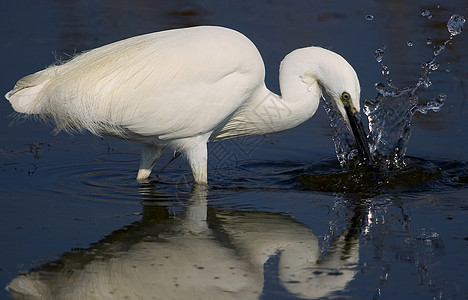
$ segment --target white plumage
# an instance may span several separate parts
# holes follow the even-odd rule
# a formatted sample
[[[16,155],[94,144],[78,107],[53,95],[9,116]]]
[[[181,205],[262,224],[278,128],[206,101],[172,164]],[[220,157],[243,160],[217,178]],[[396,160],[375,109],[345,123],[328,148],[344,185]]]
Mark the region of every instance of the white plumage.
[[[55,121],[58,130],[86,130],[99,135],[103,134],[145,143],[137,179],[146,179],[165,147],[169,146],[185,154],[191,167],[195,183],[207,184],[207,152],[206,143],[210,140],[216,140],[241,136],[260,135],[281,131],[297,126],[311,117],[317,109],[323,88],[330,97],[348,124],[352,121],[345,109],[343,94],[351,95],[350,104],[353,112],[359,112],[360,87],[356,72],[342,57],[335,53],[318,47],[309,47],[296,50],[286,56],[281,65],[279,78],[282,97],[276,95],[267,89],[264,82],[265,72],[262,58],[254,44],[243,35],[233,30],[219,27],[204,26],[158,32],[134,37],[103,46],[83,53],[63,64],[53,65],[46,69],[20,79],[12,91],[5,96],[17,112],[38,115]]]

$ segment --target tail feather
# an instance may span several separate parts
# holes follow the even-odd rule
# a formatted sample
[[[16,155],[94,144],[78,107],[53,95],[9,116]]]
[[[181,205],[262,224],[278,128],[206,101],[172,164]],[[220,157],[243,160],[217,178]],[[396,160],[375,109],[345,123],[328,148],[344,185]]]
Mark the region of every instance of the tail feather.
[[[44,87],[49,81],[52,77],[52,73],[50,69],[46,69],[36,73],[26,76],[20,79],[16,84],[13,89],[6,94],[5,97],[11,104],[14,110],[20,113],[35,114],[39,113],[38,105],[37,105],[36,101],[39,96],[41,91]]]

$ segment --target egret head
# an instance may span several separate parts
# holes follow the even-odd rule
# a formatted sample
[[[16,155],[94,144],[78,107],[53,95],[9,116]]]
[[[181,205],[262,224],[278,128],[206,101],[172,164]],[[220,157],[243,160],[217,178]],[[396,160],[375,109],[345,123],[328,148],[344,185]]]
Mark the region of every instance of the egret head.
[[[331,106],[342,117],[348,128],[354,137],[361,159],[364,163],[371,162],[370,152],[365,132],[362,124],[360,120],[360,86],[356,72],[353,68],[343,57],[336,53],[320,47],[308,47],[295,50],[286,56],[282,62],[280,70],[280,85],[282,93],[286,99],[302,99],[301,97],[312,100],[308,103],[313,106],[312,115],[319,104],[323,91],[328,95],[331,102]],[[299,76],[300,81],[296,80]]]

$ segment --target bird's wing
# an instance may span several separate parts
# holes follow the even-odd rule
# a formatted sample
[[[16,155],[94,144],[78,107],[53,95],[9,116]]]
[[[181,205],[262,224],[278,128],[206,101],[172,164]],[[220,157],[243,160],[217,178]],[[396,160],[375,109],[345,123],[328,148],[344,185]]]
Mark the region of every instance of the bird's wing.
[[[61,66],[55,81],[50,83],[45,91],[48,105],[44,110],[65,127],[81,127],[96,133],[102,132],[107,133],[112,132],[112,128],[121,128],[125,131],[144,136],[154,136],[160,139],[174,139],[187,137],[209,132],[224,123],[237,110],[264,78],[264,69],[263,62],[255,46],[244,36],[232,30],[213,27],[198,27],[192,29],[178,30],[144,35],[107,45],[90,51],[78,56],[69,62]],[[79,122],[71,123],[63,116],[71,116]]]

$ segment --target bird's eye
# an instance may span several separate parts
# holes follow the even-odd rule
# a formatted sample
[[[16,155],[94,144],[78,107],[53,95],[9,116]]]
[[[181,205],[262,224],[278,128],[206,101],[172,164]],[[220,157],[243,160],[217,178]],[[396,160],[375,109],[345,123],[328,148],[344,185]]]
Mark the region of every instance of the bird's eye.
[[[344,101],[349,101],[351,98],[350,94],[346,92],[343,92],[341,96],[341,100]]]

